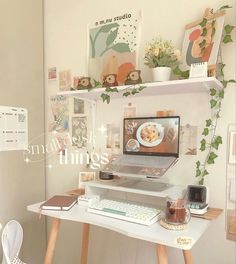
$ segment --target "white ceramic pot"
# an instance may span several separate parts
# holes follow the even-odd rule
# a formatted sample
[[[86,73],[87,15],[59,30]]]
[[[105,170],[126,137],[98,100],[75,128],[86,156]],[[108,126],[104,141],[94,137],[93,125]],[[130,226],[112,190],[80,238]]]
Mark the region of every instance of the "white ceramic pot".
[[[155,67],[157,68],[152,68],[153,80],[154,81],[158,82],[163,81],[169,81],[170,79],[171,72],[171,68],[169,67]]]

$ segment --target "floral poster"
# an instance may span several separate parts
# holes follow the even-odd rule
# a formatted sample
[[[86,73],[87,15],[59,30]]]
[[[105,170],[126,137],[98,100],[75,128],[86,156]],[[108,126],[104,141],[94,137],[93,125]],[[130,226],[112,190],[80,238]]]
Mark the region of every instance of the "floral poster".
[[[82,148],[87,146],[87,137],[88,139],[87,133],[88,129],[87,128],[87,117],[72,117],[72,139],[73,141],[72,145],[78,147],[78,148]]]
[[[138,37],[141,15],[128,13],[118,16],[109,18],[95,22],[89,29],[89,42],[88,75],[96,80],[103,82],[103,78],[110,74],[116,74],[118,85],[124,84],[126,78],[129,72],[137,68],[137,59]]]
[[[68,125],[69,121],[69,112],[68,107],[69,101],[68,103],[68,98],[64,96],[51,96],[50,99],[52,113],[53,117],[53,121],[50,123],[49,128],[49,132],[53,131],[60,132],[64,132],[68,131],[69,127]]]
[[[215,65],[217,62],[218,53],[222,35],[224,23],[225,16],[223,11],[221,11],[223,15],[219,14],[212,14],[210,19],[205,18],[201,21],[196,22],[190,24],[186,26],[183,44],[182,50],[183,64],[183,68],[188,69],[194,63],[208,62],[208,65]]]

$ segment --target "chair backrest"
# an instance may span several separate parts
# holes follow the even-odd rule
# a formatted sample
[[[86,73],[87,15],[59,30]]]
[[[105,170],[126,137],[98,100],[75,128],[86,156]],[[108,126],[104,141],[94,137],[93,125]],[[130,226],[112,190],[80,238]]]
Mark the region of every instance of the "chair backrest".
[[[19,254],[23,239],[23,230],[20,224],[20,223],[15,220],[10,220],[6,225],[3,230],[2,235],[2,240],[3,256],[3,260],[2,264],[11,264],[11,261]]]

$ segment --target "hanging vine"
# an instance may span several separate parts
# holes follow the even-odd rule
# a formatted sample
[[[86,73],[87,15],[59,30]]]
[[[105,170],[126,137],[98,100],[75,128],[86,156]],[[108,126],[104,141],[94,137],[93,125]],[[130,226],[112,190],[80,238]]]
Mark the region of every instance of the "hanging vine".
[[[208,169],[207,171],[207,166],[215,163],[215,159],[218,157],[217,152],[219,146],[223,143],[221,135],[217,135],[217,128],[218,120],[220,116],[222,104],[222,100],[224,99],[225,88],[226,89],[229,83],[236,83],[234,79],[225,80],[224,70],[225,64],[221,63],[220,62],[219,67],[218,79],[222,82],[222,88],[218,89],[214,88],[210,89],[210,97],[211,117],[205,121],[205,126],[202,133],[203,137],[200,142],[200,150],[207,153],[206,154],[205,158],[202,163],[198,160],[196,163],[196,176],[200,185],[203,185],[204,183],[205,176],[209,174]],[[231,35],[234,28],[235,27],[228,24],[224,28],[224,32],[223,41],[224,45],[233,41]],[[206,34],[204,30],[206,25],[206,20],[205,19],[199,24],[203,29],[201,34]],[[213,20],[212,23],[213,31],[212,29],[212,34],[215,34],[215,20]],[[232,8],[228,6],[224,6],[219,9],[221,10],[227,8]],[[202,43],[202,51],[204,51],[204,46]]]

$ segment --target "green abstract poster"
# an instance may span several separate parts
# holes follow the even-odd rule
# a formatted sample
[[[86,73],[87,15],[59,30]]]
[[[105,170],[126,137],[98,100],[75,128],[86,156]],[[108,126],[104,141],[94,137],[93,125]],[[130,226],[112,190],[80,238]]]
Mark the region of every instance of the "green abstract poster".
[[[129,13],[98,21],[96,21],[89,29],[89,52],[88,71],[88,75],[93,78],[102,82],[104,77],[110,74],[116,74],[118,83],[119,85],[123,84],[129,72],[136,69],[139,34],[141,15],[139,14],[134,14]]]

